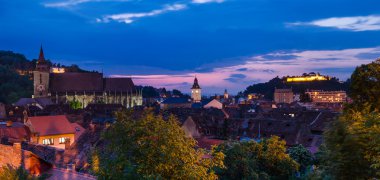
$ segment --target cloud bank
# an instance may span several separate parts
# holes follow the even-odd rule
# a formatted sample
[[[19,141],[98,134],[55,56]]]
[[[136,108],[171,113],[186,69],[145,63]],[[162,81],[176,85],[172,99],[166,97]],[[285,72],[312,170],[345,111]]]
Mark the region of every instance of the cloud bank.
[[[335,28],[343,30],[356,31],[375,31],[380,30],[380,16],[378,15],[372,15],[368,16],[363,16],[341,17],[334,17],[323,19],[316,20],[309,22],[303,22],[287,23],[287,25],[294,26],[313,26],[329,28]]]
[[[214,3],[221,3],[225,1],[223,0],[192,0],[192,3],[197,4]]]
[[[197,73],[191,72],[178,72],[172,75],[163,73],[154,75],[145,75],[141,74],[132,76],[135,83],[141,85],[152,85],[158,87],[165,87],[170,89],[174,88],[179,89],[185,92],[189,92],[189,89],[195,75],[198,77],[199,82],[205,93],[211,95],[218,92],[222,93],[225,88],[234,93],[244,90],[249,85],[260,82],[265,82],[277,76],[296,75],[300,75],[306,72],[319,72],[326,75],[338,77],[342,80],[349,78],[355,67],[359,65],[368,63],[375,60],[374,55],[380,55],[380,47],[374,47],[372,48],[365,48],[334,50],[317,50],[295,51],[288,51],[274,52],[250,57],[246,57],[243,61],[239,60],[235,65],[229,65],[225,66],[221,65],[209,71]],[[121,75],[110,75],[113,76],[123,76]]]
[[[187,5],[183,4],[173,4],[169,5],[165,5],[162,9],[158,9],[150,11],[151,12],[133,13],[123,13],[119,14],[107,15],[102,18],[99,18],[95,20],[98,22],[102,22],[107,23],[111,21],[112,20],[129,24],[140,18],[149,17],[158,15],[173,11],[179,11],[184,9],[187,8]]]
[[[66,8],[75,6],[86,3],[95,2],[126,2],[131,0],[69,0],[67,1],[53,2],[43,3],[43,6],[53,8]]]

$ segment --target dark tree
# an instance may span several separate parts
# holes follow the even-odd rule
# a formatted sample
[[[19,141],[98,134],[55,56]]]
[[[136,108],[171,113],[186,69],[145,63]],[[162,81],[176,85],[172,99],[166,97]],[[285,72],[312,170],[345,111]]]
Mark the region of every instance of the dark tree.
[[[10,67],[2,66],[0,64],[0,102],[2,102],[6,104],[10,104],[15,102],[19,99],[25,97],[31,97],[33,93],[33,83],[29,78],[28,76],[22,76],[18,74],[14,71],[9,68]]]
[[[351,83],[350,90],[351,88],[350,96],[353,100],[358,109],[361,109],[361,105],[368,104],[371,110],[378,109],[379,111],[380,103],[380,59],[379,59],[369,64],[362,65],[356,68],[351,77]]]

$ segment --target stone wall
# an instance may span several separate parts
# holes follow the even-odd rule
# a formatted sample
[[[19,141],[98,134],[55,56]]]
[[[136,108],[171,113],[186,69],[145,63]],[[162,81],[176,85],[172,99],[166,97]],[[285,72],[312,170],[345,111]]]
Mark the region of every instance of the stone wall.
[[[32,174],[34,174],[38,175],[42,173],[47,171],[52,168],[52,165],[39,158],[38,156],[33,153],[29,151],[23,150],[21,148],[21,143],[16,143],[15,142],[13,146],[0,144],[0,167],[7,166],[11,166],[15,168],[22,166]]]
[[[12,146],[4,145],[0,144],[0,166],[4,166],[9,165],[16,167],[18,167],[21,165],[21,161],[22,155],[23,153],[21,149],[21,145],[17,143],[16,143]]]

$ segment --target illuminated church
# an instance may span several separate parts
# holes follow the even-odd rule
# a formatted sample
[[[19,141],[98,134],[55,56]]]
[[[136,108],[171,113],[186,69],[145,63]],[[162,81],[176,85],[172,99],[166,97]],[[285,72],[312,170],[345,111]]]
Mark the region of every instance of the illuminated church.
[[[84,109],[89,104],[103,103],[106,104],[120,104],[128,108],[142,105],[142,93],[141,89],[136,89],[131,78],[113,78],[103,77],[103,73],[93,72],[65,72],[64,68],[50,67],[49,63],[45,59],[42,47],[41,48],[35,71],[33,72],[34,80],[34,98],[46,97],[50,98],[53,102],[58,104],[63,103],[68,103],[72,101],[79,101]]]

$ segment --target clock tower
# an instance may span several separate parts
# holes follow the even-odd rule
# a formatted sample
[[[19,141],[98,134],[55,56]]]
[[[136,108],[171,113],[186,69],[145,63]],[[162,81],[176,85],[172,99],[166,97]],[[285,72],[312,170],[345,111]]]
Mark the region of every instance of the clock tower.
[[[50,71],[48,62],[45,59],[42,47],[41,45],[40,51],[39,58],[37,62],[35,71],[33,72],[34,76],[34,96],[32,96],[36,98],[39,97],[46,97],[48,96],[49,78],[49,71]]]
[[[194,102],[196,103],[201,102],[201,89],[198,83],[198,81],[196,77],[195,76],[193,87],[192,85],[191,92],[191,97],[193,101]]]

